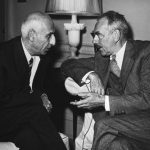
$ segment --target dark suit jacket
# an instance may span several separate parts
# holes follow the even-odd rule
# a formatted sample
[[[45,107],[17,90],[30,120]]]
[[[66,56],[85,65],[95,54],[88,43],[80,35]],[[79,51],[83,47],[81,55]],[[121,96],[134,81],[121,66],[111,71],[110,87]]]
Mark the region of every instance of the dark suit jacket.
[[[150,51],[150,42],[144,41],[128,41],[126,46],[124,58],[121,71],[121,82],[123,90],[123,94],[121,95],[116,96],[112,93],[110,96],[110,112],[112,115],[117,114],[126,113],[124,114],[132,113],[135,111],[145,110],[149,109],[150,105]],[[89,58],[73,59],[68,60],[62,64],[61,68],[63,73],[65,77],[69,76],[73,78],[80,86],[81,84],[81,80],[84,75],[89,71],[93,70],[98,74],[102,81],[104,85],[105,89],[107,89],[107,85],[109,74],[109,57],[102,57],[100,53],[101,52],[97,52],[94,57]]]
[[[54,149],[66,149],[50,118],[42,102],[41,97],[41,93],[47,93],[47,86],[49,77],[50,65],[50,60],[49,55],[42,56],[33,81],[33,93],[30,93],[29,80],[29,68],[28,63],[23,50],[21,43],[21,37],[18,37],[11,40],[0,45],[0,141],[11,140],[18,130],[27,125],[28,126],[35,130],[38,135],[43,143],[46,143],[45,146],[47,145],[47,149],[50,149],[50,147],[54,147]],[[37,144],[38,143],[32,143]],[[26,137],[29,138],[31,137]]]
[[[120,79],[122,88],[123,89],[121,94],[113,89],[110,89],[111,92],[109,96],[110,108],[109,115],[103,111],[99,108],[99,115],[97,115],[96,121],[107,118],[113,118],[118,117],[119,119],[124,118],[128,124],[124,124],[129,132],[125,134],[132,133],[129,131],[136,129],[141,132],[138,133],[138,137],[144,137],[150,141],[150,42],[146,41],[127,41],[127,43],[121,71],[121,75]],[[102,81],[104,85],[106,92],[107,90],[108,80],[110,71],[109,70],[109,57],[102,57],[100,52],[97,52],[94,57],[89,58],[73,59],[68,60],[63,63],[61,67],[63,73],[65,77],[71,76],[80,86],[81,84],[81,80],[84,75],[89,71],[94,70],[98,74]],[[118,131],[123,131],[123,126],[117,125],[119,124],[114,123],[110,121],[108,125],[112,126]],[[144,127],[146,132],[142,133]],[[143,134],[148,133],[145,135]]]
[[[6,123],[5,124],[6,120],[13,124],[15,120],[17,120],[19,116],[20,112],[18,111],[22,110],[24,110],[26,106],[43,105],[40,97],[42,93],[46,92],[45,90],[44,84],[47,78],[46,75],[47,75],[46,71],[48,71],[49,60],[46,55],[44,59],[41,58],[41,60],[36,73],[35,76],[33,83],[33,91],[35,91],[31,94],[30,95],[29,78],[29,70],[28,63],[25,56],[21,43],[21,39],[22,38],[18,37],[10,41],[4,43],[0,45],[0,119],[2,123],[3,121],[5,127]],[[1,130],[1,126],[0,124],[0,128]]]

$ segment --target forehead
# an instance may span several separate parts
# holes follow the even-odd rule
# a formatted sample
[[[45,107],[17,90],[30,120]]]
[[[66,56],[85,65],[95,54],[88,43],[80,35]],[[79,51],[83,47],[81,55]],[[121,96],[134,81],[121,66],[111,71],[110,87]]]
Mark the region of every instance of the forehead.
[[[55,29],[53,21],[51,19],[47,21],[47,25],[50,31],[53,32],[55,31]]]
[[[95,26],[94,31],[95,32],[100,31],[98,32],[108,31],[109,29],[108,20],[105,18],[101,18],[103,19],[98,20]]]
[[[54,22],[53,24],[52,20],[45,20],[42,22],[41,31],[48,33],[55,32]]]

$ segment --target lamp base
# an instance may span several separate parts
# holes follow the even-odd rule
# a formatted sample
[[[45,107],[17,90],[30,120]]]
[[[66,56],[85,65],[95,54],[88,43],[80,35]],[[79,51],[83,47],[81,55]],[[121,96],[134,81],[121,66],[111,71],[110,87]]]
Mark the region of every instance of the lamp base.
[[[71,58],[75,58],[76,57],[77,47],[70,46],[70,53],[71,51],[70,56]]]
[[[83,25],[85,24],[71,23],[66,23],[65,22],[64,27],[68,32],[68,42],[70,46],[71,52],[71,57],[75,57],[76,56],[75,53],[77,50],[77,48],[80,42],[80,30],[83,30],[85,26]]]

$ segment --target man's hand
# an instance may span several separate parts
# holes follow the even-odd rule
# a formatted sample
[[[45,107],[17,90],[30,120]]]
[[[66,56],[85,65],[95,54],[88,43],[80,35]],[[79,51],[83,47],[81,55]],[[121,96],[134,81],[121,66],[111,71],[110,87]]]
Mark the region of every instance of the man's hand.
[[[97,93],[83,92],[81,93],[79,93],[78,96],[82,98],[81,99],[80,101],[70,102],[70,104],[75,105],[79,108],[89,109],[90,110],[97,107],[102,106],[106,105],[105,104],[105,100],[104,96],[100,95]]]
[[[47,112],[51,112],[52,108],[53,108],[52,105],[52,104],[48,98],[47,94],[43,93],[41,96],[42,102],[43,102],[43,106],[46,108]]]
[[[99,77],[95,72],[93,72],[89,74],[88,78],[90,81],[90,88],[92,93],[98,93],[100,95],[104,95],[104,88],[100,78]]]

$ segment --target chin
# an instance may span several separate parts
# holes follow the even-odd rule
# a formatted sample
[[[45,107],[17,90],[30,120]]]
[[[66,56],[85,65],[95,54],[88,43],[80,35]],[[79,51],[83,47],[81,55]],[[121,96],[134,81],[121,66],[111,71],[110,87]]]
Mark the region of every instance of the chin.
[[[42,54],[42,55],[46,55],[48,53],[48,49],[47,49],[43,51]]]
[[[43,52],[42,55],[46,55],[47,53],[48,52]]]
[[[102,57],[103,56],[106,56],[106,53],[101,52]]]

